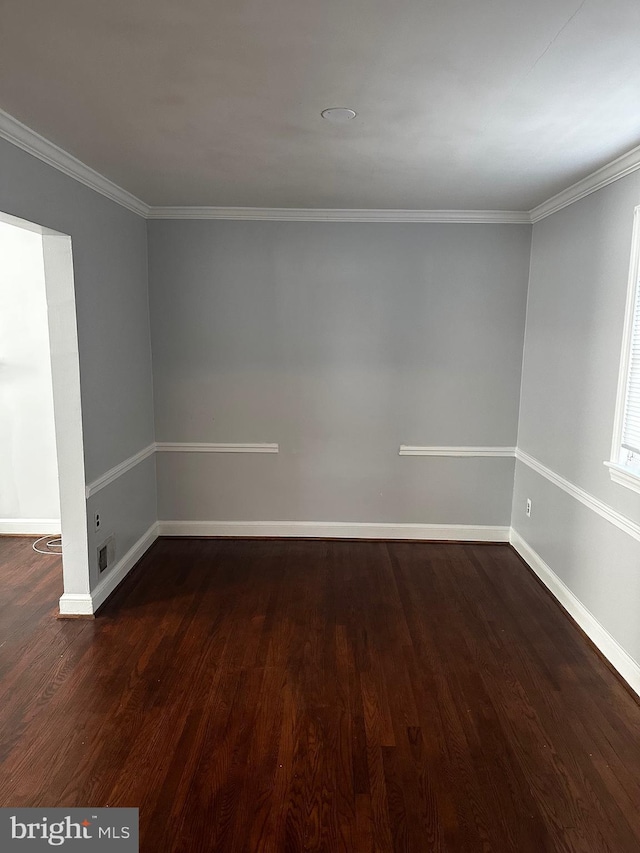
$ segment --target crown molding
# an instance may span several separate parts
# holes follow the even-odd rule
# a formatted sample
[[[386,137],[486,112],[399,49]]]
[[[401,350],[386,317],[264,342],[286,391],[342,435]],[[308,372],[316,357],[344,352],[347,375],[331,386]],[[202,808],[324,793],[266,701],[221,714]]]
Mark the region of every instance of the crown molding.
[[[467,223],[520,224],[530,224],[529,212],[521,211],[478,210],[414,210],[366,209],[279,208],[223,207],[185,207],[151,207],[147,215],[149,219],[225,220],[343,222]]]
[[[534,223],[570,205],[588,195],[640,169],[640,146],[638,146],[624,154],[553,196],[530,211],[530,221]]]
[[[346,222],[465,223],[511,224],[528,224],[535,223],[592,193],[640,169],[640,145],[634,148],[528,211],[498,210],[425,210],[224,207],[190,206],[151,206],[116,184],[55,144],[0,109],[0,137],[104,196],[146,219],[177,220],[218,220]]]
[[[145,218],[149,211],[149,206],[139,199],[59,147],[43,137],[4,111],[0,110],[0,137],[8,141],[44,162],[122,206]]]

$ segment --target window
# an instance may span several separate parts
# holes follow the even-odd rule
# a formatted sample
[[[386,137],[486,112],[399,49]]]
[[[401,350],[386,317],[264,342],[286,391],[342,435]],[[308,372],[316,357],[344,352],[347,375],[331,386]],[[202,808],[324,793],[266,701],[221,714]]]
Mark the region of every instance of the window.
[[[617,397],[611,458],[607,464],[612,480],[640,493],[640,287],[638,281],[640,274],[640,205],[635,209],[630,268]]]

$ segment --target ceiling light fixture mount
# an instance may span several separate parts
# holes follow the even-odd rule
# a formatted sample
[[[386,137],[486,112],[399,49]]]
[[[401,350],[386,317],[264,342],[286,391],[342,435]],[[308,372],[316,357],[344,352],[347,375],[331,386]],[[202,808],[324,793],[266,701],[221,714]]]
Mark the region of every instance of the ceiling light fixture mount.
[[[342,107],[335,107],[333,108],[327,108],[321,112],[321,116],[331,122],[338,124],[343,124],[355,118],[357,114],[353,109]]]

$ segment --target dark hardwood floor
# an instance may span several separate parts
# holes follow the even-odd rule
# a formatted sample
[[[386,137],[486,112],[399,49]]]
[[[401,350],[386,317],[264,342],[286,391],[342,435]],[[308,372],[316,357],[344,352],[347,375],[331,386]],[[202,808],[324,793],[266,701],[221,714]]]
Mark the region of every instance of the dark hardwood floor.
[[[142,852],[183,851],[453,851],[638,853],[640,843],[640,706],[508,546],[334,541],[250,541],[165,539],[158,541],[94,621],[65,621],[54,618],[61,587],[60,559],[33,554],[30,539],[0,538],[0,806],[139,806]]]

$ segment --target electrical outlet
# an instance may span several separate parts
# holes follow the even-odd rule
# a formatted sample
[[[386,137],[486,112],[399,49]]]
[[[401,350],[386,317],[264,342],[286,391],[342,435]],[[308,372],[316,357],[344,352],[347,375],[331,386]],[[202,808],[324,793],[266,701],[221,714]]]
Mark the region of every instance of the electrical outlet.
[[[101,521],[100,514],[96,511],[94,520],[95,528],[96,531],[100,529],[101,523]]]
[[[532,503],[531,499],[527,499],[526,502],[526,515],[527,517],[531,517]]]

